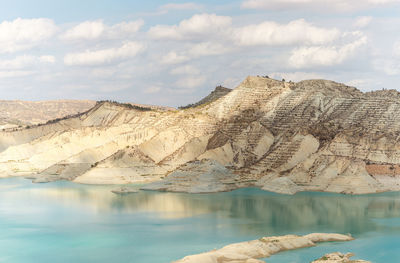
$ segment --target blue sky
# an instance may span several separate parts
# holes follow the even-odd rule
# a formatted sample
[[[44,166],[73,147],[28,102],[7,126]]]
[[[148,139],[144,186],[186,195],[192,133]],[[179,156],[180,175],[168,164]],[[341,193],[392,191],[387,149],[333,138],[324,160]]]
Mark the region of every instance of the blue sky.
[[[356,0],[352,1],[300,0],[178,1],[137,1],[119,0],[115,1],[95,0],[78,1],[22,0],[0,1],[0,99],[42,100],[57,99],[107,99],[173,106],[191,103],[206,95],[218,84],[233,88],[248,75],[264,75],[296,81],[313,78],[325,78],[355,86],[364,91],[386,88],[398,88],[400,69],[400,0]]]

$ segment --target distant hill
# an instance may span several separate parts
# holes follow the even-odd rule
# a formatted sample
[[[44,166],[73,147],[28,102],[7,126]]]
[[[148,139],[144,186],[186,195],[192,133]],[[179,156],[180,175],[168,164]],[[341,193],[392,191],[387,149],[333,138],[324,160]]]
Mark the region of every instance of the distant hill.
[[[65,100],[43,101],[30,101],[8,100],[0,100],[0,128],[6,128],[30,125],[42,123],[46,123],[47,121],[87,111],[95,105],[97,101],[83,100]]]

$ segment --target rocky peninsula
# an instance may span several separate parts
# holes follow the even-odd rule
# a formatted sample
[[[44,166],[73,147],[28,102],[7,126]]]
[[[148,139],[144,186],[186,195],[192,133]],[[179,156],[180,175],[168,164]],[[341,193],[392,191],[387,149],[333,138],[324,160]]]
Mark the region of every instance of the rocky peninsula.
[[[255,240],[228,245],[223,248],[200,254],[188,256],[173,263],[230,263],[263,263],[264,261],[258,259],[269,257],[274,254],[284,251],[316,246],[316,243],[322,242],[343,241],[350,241],[354,239],[351,236],[338,234],[324,233],[314,233],[303,236],[292,235],[265,237]],[[343,263],[347,262],[362,263],[367,261],[350,261],[351,254],[332,253],[321,258],[313,262],[318,263],[324,262],[328,263]]]
[[[178,110],[159,107],[150,107],[104,101],[96,104],[92,109],[79,115],[25,128],[0,132],[0,177],[17,176],[27,176],[35,182],[66,180],[87,184],[148,184],[142,189],[197,193],[228,191],[243,187],[258,187],[264,190],[287,194],[303,191],[319,191],[352,194],[361,194],[400,190],[400,92],[389,90],[364,93],[353,87],[327,80],[308,80],[295,83],[275,80],[265,77],[249,77],[233,90],[218,88],[206,99]]]

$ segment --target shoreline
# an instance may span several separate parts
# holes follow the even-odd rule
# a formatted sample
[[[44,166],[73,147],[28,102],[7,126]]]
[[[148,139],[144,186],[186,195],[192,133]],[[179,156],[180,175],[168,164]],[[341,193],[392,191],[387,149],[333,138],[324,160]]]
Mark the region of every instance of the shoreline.
[[[252,188],[263,191],[269,193],[286,196],[293,196],[297,194],[306,193],[314,193],[338,195],[349,196],[359,196],[376,195],[390,193],[400,193],[400,189],[398,190],[391,190],[375,192],[365,193],[348,193],[328,191],[306,190],[293,193],[284,193],[270,190],[266,190],[261,187],[253,185],[249,185],[228,190],[201,192],[179,191],[175,191],[160,189],[149,189],[145,187],[151,184],[136,183],[122,184],[98,184],[82,183],[71,180],[62,179],[58,180],[41,182],[37,182],[33,181],[34,177],[22,175],[20,176],[15,176],[14,175],[1,177],[0,175],[0,180],[5,179],[18,178],[28,180],[33,184],[44,184],[56,182],[68,182],[79,185],[96,186],[106,186],[113,187],[116,189],[121,188],[125,188],[135,190],[130,193],[141,191],[151,192],[170,193],[198,194],[200,195],[209,194],[224,193],[242,189]],[[114,190],[109,190],[112,192]]]

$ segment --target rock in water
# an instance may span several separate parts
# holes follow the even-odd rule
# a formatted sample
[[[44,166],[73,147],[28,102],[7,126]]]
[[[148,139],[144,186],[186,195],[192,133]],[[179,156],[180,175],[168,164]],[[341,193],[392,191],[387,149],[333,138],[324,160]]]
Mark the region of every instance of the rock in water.
[[[313,263],[370,263],[372,262],[361,260],[351,260],[350,258],[354,256],[355,255],[351,253],[343,254],[339,252],[335,252],[335,253],[326,254],[326,255],[317,260],[310,262]]]
[[[125,187],[120,187],[112,190],[110,191],[116,194],[123,195],[135,193],[138,193],[138,190],[137,189],[132,187],[128,187],[124,186]]]
[[[265,258],[277,253],[289,250],[315,246],[317,242],[336,241],[350,241],[354,239],[350,236],[337,234],[331,234],[315,233],[303,236],[291,235],[281,236],[265,237],[255,240],[228,245],[223,248],[200,254],[187,256],[180,260],[173,262],[176,263],[216,263],[214,262],[223,263],[252,263],[265,262],[257,259]]]

